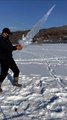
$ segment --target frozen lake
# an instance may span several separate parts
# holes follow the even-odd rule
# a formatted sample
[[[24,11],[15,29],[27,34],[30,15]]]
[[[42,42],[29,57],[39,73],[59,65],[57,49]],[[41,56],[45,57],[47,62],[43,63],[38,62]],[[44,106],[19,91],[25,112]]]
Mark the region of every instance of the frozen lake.
[[[30,45],[22,50],[21,52],[14,52],[13,56],[20,70],[20,73],[19,80],[22,84],[23,87],[21,89],[12,86],[9,80],[5,79],[2,88],[3,86],[3,93],[0,94],[0,120],[67,120],[67,44],[43,44],[39,45]],[[17,111],[15,111],[15,108],[17,108]]]
[[[45,76],[45,77],[49,76],[49,72],[47,68],[49,63],[49,66],[50,64],[53,70],[54,70],[57,75],[61,75],[66,76],[67,74],[67,44],[46,44],[42,45],[33,45],[29,46],[22,51],[24,52],[16,53],[15,52],[15,56],[14,56],[16,60],[19,65],[20,69],[23,74],[27,74],[29,75],[33,73],[36,74],[40,74],[41,76]],[[21,65],[20,63],[21,61]]]

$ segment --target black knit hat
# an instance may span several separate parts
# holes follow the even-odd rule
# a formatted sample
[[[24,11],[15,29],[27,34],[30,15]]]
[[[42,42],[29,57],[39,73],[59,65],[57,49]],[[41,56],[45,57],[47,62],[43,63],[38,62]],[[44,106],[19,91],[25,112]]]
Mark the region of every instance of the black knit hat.
[[[9,28],[4,28],[2,31],[2,33],[5,33],[12,34],[12,33]]]

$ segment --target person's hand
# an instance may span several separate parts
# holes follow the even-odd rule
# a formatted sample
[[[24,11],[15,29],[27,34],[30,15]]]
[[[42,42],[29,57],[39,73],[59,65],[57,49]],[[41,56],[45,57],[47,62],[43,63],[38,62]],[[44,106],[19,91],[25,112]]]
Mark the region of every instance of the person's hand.
[[[16,48],[18,50],[20,50],[24,47],[22,45],[18,44],[17,43]]]

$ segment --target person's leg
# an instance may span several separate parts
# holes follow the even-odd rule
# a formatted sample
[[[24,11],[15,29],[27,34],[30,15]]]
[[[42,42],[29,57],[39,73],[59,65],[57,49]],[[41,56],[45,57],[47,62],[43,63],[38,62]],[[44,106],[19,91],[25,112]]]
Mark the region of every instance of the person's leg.
[[[9,68],[13,71],[14,75],[14,77],[18,77],[19,76],[19,72],[20,72],[14,60],[12,58],[9,62]]]
[[[19,72],[20,72],[14,60],[12,59],[10,62],[10,68],[13,72],[14,74],[14,78],[13,85],[15,85],[19,87],[21,87],[21,84],[18,84],[18,82]]]
[[[8,66],[7,61],[3,60],[1,61],[0,62],[0,89],[1,91],[1,87],[2,83],[7,75],[8,69],[9,69]]]

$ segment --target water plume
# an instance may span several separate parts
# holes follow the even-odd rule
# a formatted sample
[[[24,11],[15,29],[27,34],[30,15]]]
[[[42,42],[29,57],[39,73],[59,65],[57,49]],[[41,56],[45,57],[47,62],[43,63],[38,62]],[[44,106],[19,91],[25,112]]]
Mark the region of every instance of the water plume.
[[[41,28],[42,28],[43,24],[45,24],[45,23],[47,20],[49,16],[55,7],[57,5],[53,5],[47,12],[48,13],[44,14],[44,16],[32,27],[31,31],[28,32],[26,36],[26,38],[25,36],[23,40],[23,37],[21,41],[19,41],[22,45],[26,46],[30,44],[32,40],[33,37],[38,33]]]

